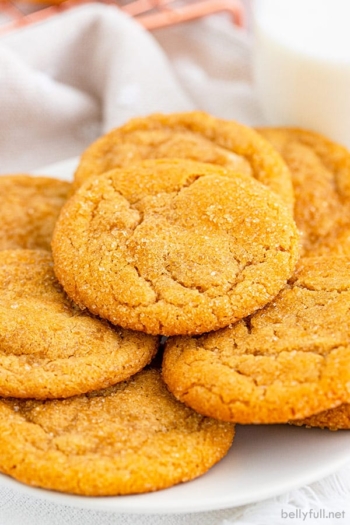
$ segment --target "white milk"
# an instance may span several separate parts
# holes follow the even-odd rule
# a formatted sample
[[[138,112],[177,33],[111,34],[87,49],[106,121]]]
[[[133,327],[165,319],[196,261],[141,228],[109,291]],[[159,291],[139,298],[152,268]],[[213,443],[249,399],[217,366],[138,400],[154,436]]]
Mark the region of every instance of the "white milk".
[[[254,56],[254,75],[257,92],[263,112],[269,124],[303,127],[315,130],[350,148],[350,0],[254,0],[255,35]]]

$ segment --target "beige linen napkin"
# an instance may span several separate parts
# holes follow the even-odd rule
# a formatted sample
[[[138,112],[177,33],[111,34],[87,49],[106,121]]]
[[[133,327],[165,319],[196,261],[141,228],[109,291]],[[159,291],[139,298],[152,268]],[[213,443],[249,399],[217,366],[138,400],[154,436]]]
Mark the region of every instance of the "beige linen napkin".
[[[113,6],[90,4],[69,11],[40,23],[6,35],[0,38],[0,173],[23,170],[27,171],[78,154],[100,134],[136,115],[142,115],[156,111],[178,111],[192,109],[194,105],[179,84],[165,54],[149,33],[136,22]]]
[[[231,20],[224,14],[148,33],[135,21],[113,6],[93,3],[73,9],[34,25],[0,36],[0,173],[5,173],[31,170],[77,155],[98,136],[132,117],[157,112],[183,111],[199,108],[220,117],[236,119],[248,124],[263,124],[251,81],[250,66],[250,39],[244,31],[235,29]]]

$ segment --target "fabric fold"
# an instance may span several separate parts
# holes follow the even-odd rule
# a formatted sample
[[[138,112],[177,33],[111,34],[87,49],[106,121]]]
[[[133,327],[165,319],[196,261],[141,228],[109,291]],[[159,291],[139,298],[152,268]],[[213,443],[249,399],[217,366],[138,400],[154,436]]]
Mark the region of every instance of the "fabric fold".
[[[46,21],[9,34],[0,39],[0,105],[2,125],[0,131],[1,172],[28,170],[80,154],[86,146],[101,134],[135,116],[158,111],[178,111],[194,109],[195,105],[185,93],[176,78],[165,54],[151,35],[132,19],[113,6],[89,4],[72,10]]]

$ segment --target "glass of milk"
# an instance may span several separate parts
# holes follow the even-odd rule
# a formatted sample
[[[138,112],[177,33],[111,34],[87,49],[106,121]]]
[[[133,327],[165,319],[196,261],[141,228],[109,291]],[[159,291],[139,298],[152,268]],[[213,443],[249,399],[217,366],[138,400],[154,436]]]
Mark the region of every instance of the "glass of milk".
[[[268,125],[302,127],[317,131],[350,148],[350,0],[254,0],[253,6],[254,28],[254,46],[253,69],[255,84],[262,111]]]

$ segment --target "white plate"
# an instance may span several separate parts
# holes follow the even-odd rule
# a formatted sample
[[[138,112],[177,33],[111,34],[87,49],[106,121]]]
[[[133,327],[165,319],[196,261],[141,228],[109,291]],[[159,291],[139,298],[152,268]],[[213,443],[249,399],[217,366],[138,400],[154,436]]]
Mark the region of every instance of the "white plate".
[[[70,506],[126,513],[156,514],[161,513],[185,513],[207,511],[228,508],[250,503],[281,494],[308,484],[329,475],[350,461],[350,432],[344,431],[332,432],[325,430],[294,427],[287,425],[273,425],[269,426],[237,426],[237,433],[232,448],[226,457],[206,474],[195,480],[169,489],[143,495],[93,498],[69,495],[27,486],[18,482],[7,476],[0,475],[0,485],[20,491],[35,497]],[[77,159],[71,159],[37,171],[35,173],[70,179],[77,163]]]
[[[33,170],[33,173],[40,175],[44,175],[70,181],[73,179],[73,174],[77,166],[79,161],[79,157],[73,157],[75,158],[70,158],[43,168],[39,169]]]
[[[195,480],[164,490],[143,495],[93,498],[62,494],[51,491],[29,487],[0,474],[0,485],[20,491],[37,498],[44,499],[60,504],[89,509],[129,513],[155,514],[160,513],[185,513],[207,511],[228,508],[259,501],[305,485],[322,478],[336,470],[350,460],[350,433],[346,431],[334,432],[279,425],[270,426],[238,426],[235,440],[229,454],[206,474]]]

